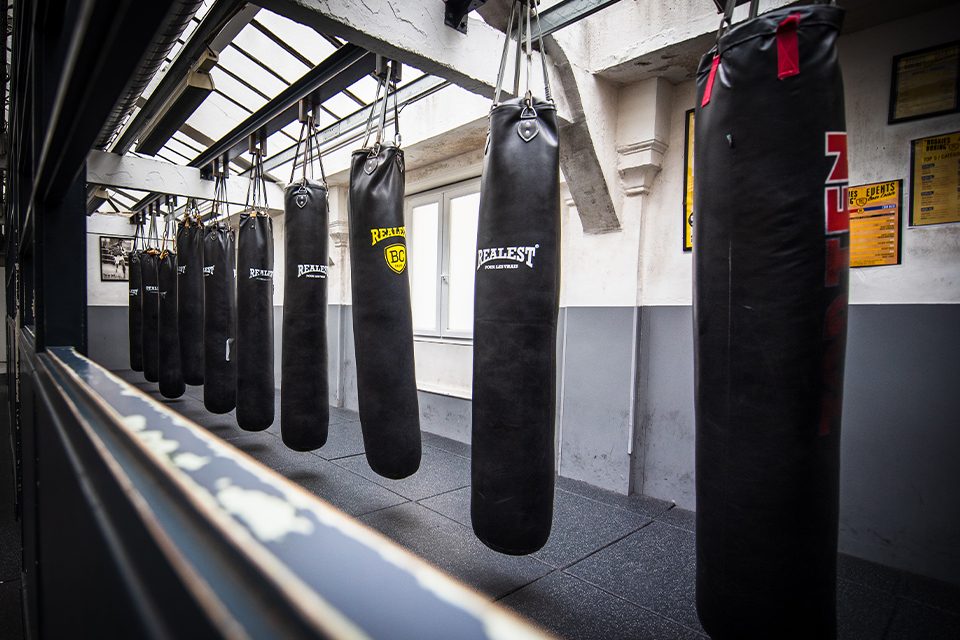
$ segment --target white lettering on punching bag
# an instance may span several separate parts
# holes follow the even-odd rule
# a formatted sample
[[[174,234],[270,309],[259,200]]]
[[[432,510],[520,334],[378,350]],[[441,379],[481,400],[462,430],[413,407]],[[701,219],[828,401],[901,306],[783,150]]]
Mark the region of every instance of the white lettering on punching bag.
[[[313,278],[326,278],[328,268],[326,265],[306,264],[298,264],[298,278],[302,277]]]
[[[212,276],[214,273],[215,265],[211,265],[209,266],[205,266],[203,269],[203,273],[204,277],[208,276]]]
[[[515,246],[481,249],[477,249],[477,265],[476,270],[485,269],[517,269],[522,264],[532,269],[534,260],[539,244],[532,246]]]
[[[273,276],[273,270],[269,270],[261,269],[249,268],[249,279],[266,280],[271,280]]]

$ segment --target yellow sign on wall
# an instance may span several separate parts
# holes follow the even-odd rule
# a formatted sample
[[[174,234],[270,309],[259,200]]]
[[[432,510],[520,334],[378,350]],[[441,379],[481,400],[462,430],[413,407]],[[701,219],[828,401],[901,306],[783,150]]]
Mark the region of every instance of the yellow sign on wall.
[[[693,217],[694,205],[693,201],[694,185],[694,117],[695,111],[692,109],[686,112],[685,145],[685,162],[683,208],[683,251],[688,252],[692,250]]]
[[[902,194],[902,180],[887,181],[849,187],[849,198],[848,211],[850,218],[850,267],[859,267],[893,265],[900,264],[901,258],[900,226]]]
[[[919,226],[953,222],[960,222],[960,131],[957,132],[919,139],[912,141],[911,162],[911,178],[910,182],[911,200],[910,219],[911,225]]]

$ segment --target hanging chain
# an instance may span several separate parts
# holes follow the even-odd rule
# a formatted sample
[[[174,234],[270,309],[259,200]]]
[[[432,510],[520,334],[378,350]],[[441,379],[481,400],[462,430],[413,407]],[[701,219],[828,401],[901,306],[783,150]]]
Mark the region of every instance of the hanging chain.
[[[322,185],[326,187],[326,178],[321,151],[320,152],[319,130],[316,124],[315,109],[307,106],[306,102],[301,101],[301,120],[302,124],[300,136],[297,141],[294,160],[291,170],[291,178],[289,182],[293,183],[298,165],[302,168],[301,190],[305,190],[305,186],[308,179],[313,180],[315,176],[313,170],[314,158],[319,166]],[[300,155],[301,144],[304,150],[302,156]]]
[[[521,67],[521,58],[525,61],[526,92],[524,98],[528,105],[532,105],[533,99],[531,72],[533,64],[533,21],[536,25],[536,36],[539,48],[543,77],[545,98],[547,102],[554,103],[547,66],[545,50],[537,0],[516,0],[512,6],[506,29],[506,35],[497,78],[492,108],[499,105],[502,92],[507,60],[511,41],[516,29],[516,50],[513,91],[514,95],[519,95]]]
[[[167,244],[169,240],[172,244],[176,236],[176,218],[175,213],[176,201],[176,197],[168,195],[165,200],[167,208],[167,212],[164,216],[164,227],[162,245],[161,258],[171,253],[175,253],[175,250],[168,249]],[[173,232],[171,235],[171,226]],[[171,246],[175,249],[175,245]]]
[[[245,212],[252,216],[263,215],[268,215],[265,174],[263,163],[266,150],[266,143],[265,136],[261,133],[251,135],[249,150],[253,158],[253,165],[250,173],[251,175],[246,198]]]

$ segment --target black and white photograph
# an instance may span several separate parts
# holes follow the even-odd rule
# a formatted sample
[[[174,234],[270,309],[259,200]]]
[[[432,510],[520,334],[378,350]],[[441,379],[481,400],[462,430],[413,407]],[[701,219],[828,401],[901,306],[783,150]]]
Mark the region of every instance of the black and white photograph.
[[[99,236],[100,248],[100,275],[101,281],[129,281],[129,256],[133,249],[133,237]]]

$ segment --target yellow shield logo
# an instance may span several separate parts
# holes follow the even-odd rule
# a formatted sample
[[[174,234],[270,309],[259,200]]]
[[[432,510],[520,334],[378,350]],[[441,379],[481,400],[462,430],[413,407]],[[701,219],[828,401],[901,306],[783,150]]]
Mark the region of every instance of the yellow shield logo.
[[[386,262],[390,269],[399,274],[404,271],[406,264],[406,249],[405,245],[399,243],[390,245],[384,248],[384,254]]]

